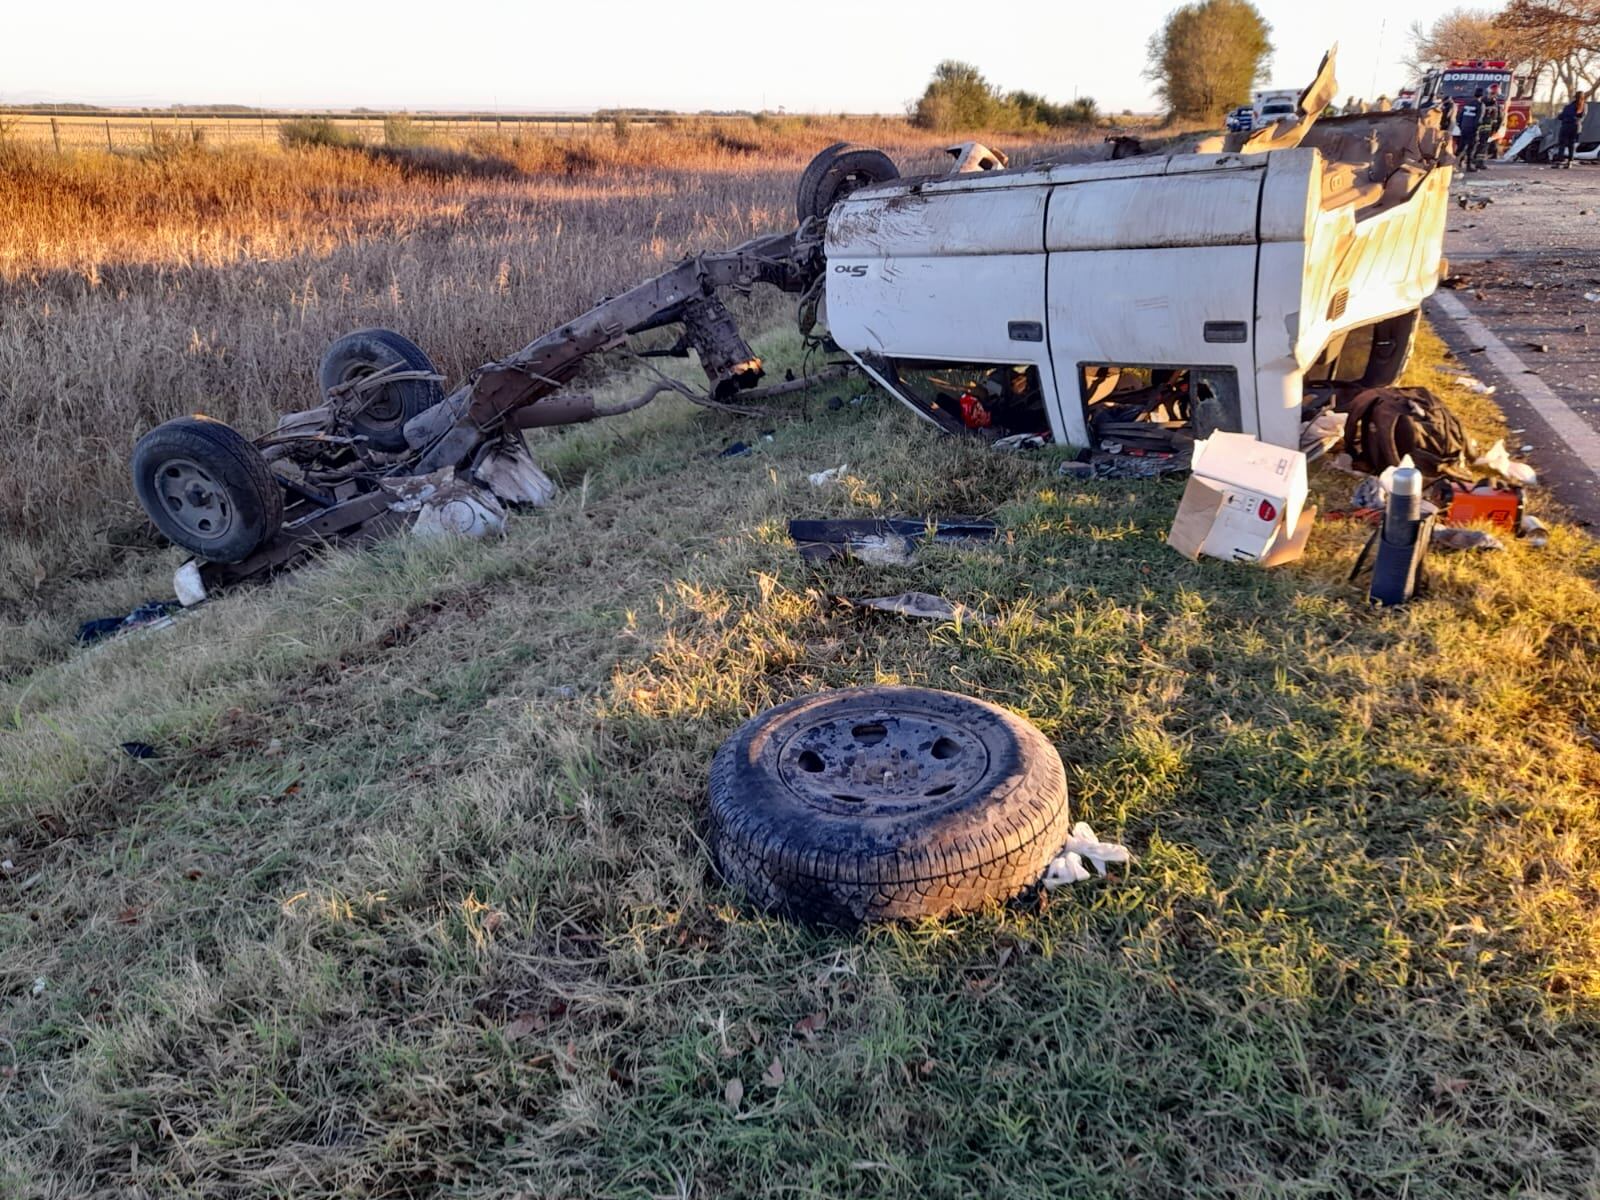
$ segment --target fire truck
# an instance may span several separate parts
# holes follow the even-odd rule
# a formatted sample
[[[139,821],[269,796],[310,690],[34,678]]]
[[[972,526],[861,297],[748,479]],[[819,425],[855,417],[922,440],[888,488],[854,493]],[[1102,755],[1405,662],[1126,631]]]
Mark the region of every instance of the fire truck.
[[[1498,86],[1500,98],[1505,108],[1505,122],[1499,139],[1508,142],[1516,138],[1532,121],[1532,78],[1514,74],[1511,64],[1504,60],[1455,60],[1427,72],[1416,87],[1414,104],[1418,109],[1435,106],[1448,96],[1458,105],[1481,87],[1487,95],[1491,86]]]

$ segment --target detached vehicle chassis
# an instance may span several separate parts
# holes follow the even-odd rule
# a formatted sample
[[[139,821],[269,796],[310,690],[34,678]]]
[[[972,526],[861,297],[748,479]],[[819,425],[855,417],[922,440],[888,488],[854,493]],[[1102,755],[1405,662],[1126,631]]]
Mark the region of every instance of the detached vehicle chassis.
[[[225,424],[198,415],[169,421],[147,433],[135,447],[131,464],[135,491],[148,516],[165,536],[197,557],[180,572],[180,596],[202,597],[211,588],[270,573],[329,541],[371,541],[411,524],[423,503],[465,497],[467,503],[540,502],[550,486],[534,466],[522,435],[528,429],[579,423],[639,409],[664,392],[674,392],[707,407],[751,414],[741,403],[794,392],[846,373],[848,366],[838,364],[808,377],[762,388],[763,369],[718,293],[726,289],[746,294],[759,284],[798,296],[802,333],[814,326],[825,279],[823,232],[828,211],[852,191],[899,176],[893,162],[880,151],[839,142],[818,154],[800,178],[795,231],[756,238],[727,251],[701,254],[573,319],[507,357],[478,368],[448,396],[426,352],[393,330],[363,330],[339,340],[325,354],[318,376],[326,401],[317,408],[285,415],[273,432],[251,441]],[[607,406],[568,388],[586,358],[627,344],[630,336],[677,325],[681,335],[671,348],[641,352],[641,357],[695,355],[708,383],[702,392],[665,375],[635,398]]]
[[[759,389],[763,368],[717,294],[724,287],[746,292],[759,283],[804,297],[821,283],[821,242],[803,231],[755,239],[726,252],[701,255],[595,308],[504,358],[477,369],[447,397],[440,394],[439,377],[420,349],[390,330],[361,331],[331,347],[321,374],[328,401],[322,407],[284,417],[274,432],[251,442],[219,422],[196,416],[166,423],[144,436],[132,456],[135,488],[149,516],[168,538],[198,556],[206,586],[238,581],[287,564],[324,541],[383,537],[412,520],[405,480],[479,478],[493,460],[530,463],[521,432],[531,428],[577,423],[630,411],[671,390],[710,407],[741,410],[730,401],[766,398],[818,382],[819,377]],[[630,336],[676,323],[683,331],[677,346],[654,354],[696,354],[710,386],[702,393],[665,376],[636,399],[608,406],[566,388],[588,356],[624,345]]]

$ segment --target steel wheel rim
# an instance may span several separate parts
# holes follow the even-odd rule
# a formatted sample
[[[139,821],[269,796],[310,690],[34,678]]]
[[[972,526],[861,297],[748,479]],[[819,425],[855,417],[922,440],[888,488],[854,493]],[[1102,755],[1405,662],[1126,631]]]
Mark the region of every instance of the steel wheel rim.
[[[403,407],[402,399],[391,385],[385,384],[361,404],[356,414],[359,419],[381,425],[391,424],[400,417]],[[376,368],[365,364],[354,364],[344,372],[340,382],[346,384],[376,374]]]
[[[155,472],[155,488],[168,518],[190,538],[204,542],[225,538],[234,525],[235,513],[226,491],[209,472],[191,459],[177,458],[164,461]]]
[[[812,808],[841,815],[891,815],[946,805],[964,796],[982,783],[991,765],[988,749],[978,734],[945,716],[920,710],[864,706],[852,710],[810,715],[782,734],[776,764],[778,777],[791,792]]]
[[[844,175],[834,191],[829,203],[830,208],[857,191],[873,185],[876,181],[863,172],[851,172]]]

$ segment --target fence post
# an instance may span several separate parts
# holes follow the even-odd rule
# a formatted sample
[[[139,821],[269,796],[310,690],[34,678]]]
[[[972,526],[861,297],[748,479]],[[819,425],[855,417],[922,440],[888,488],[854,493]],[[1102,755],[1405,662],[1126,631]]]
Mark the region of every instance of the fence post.
[[[105,122],[105,129],[106,143],[108,152],[112,151],[113,147],[111,129],[108,118]]]
[[[157,136],[155,123],[152,117],[149,122],[151,146],[152,150],[156,149],[157,145]]]
[[[61,152],[61,146],[58,123],[56,117],[52,116],[50,122],[55,151],[58,156]]]

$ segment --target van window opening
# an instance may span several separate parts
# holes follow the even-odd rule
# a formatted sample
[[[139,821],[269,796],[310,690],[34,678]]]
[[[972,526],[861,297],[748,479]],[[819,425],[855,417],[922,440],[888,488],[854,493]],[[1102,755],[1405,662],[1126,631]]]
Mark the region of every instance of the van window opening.
[[[1231,367],[1172,366],[1090,363],[1079,365],[1079,379],[1086,426],[1090,433],[1093,449],[1114,453],[1132,449],[1157,453],[1187,453],[1195,441],[1217,431],[1243,432],[1237,371]]]

